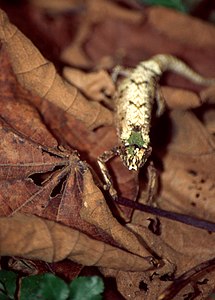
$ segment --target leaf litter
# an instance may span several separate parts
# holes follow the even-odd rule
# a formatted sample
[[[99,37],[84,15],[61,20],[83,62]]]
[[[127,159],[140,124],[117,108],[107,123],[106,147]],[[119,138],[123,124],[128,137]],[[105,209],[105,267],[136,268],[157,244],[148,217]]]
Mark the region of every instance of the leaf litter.
[[[68,258],[80,265],[100,267],[100,272],[107,278],[112,277],[116,279],[118,291],[127,299],[157,299],[170,285],[177,278],[205,262],[213,260],[215,240],[214,233],[145,213],[129,208],[123,210],[127,224],[118,222],[116,212],[95,184],[95,178],[90,171],[92,167],[97,173],[95,158],[104,151],[109,149],[117,143],[116,133],[111,125],[113,121],[113,112],[98,101],[108,100],[101,93],[106,87],[101,75],[97,74],[102,83],[89,94],[90,89],[84,78],[81,86],[82,94],[76,89],[78,77],[73,73],[72,85],[64,84],[60,76],[56,75],[54,66],[49,64],[32,44],[8,22],[6,25],[7,35],[1,29],[1,39],[3,46],[1,53],[1,62],[2,66],[1,83],[2,94],[1,99],[1,223],[1,255],[14,255],[51,262]],[[71,64],[92,68],[97,68],[105,65],[109,68],[117,63],[135,65],[139,61],[159,52],[169,52],[181,57],[203,74],[210,76],[215,75],[215,67],[211,63],[214,58],[214,28],[205,23],[166,9],[152,8],[145,10],[134,9],[130,11],[116,4],[100,1],[84,10],[89,21],[80,23],[76,38],[71,43],[70,50],[61,56]],[[160,188],[157,203],[160,208],[189,215],[213,222],[214,174],[213,166],[214,154],[214,91],[212,87],[205,89],[198,95],[199,88],[172,74],[167,74],[164,78],[163,92],[169,109],[153,128],[154,160],[160,174]],[[125,170],[118,158],[113,160],[110,164],[115,185],[121,196],[144,203],[146,198],[145,185],[145,176],[142,171],[138,177]],[[214,269],[198,274],[197,278],[191,278],[185,285],[180,287],[177,295],[167,295],[165,299],[185,299],[190,296],[202,299],[214,290]],[[207,32],[204,39],[200,38],[196,41],[188,38],[195,29],[196,36],[204,37],[199,32]],[[152,268],[149,258],[153,255],[160,263],[159,268]],[[189,23],[186,33],[178,28]],[[66,102],[69,97],[78,98],[77,102]],[[167,18],[170,22],[179,24],[177,28],[166,23]],[[102,44],[105,32],[106,40],[105,48]],[[52,80],[44,83],[44,76]],[[98,15],[99,7],[103,10],[103,14]],[[74,150],[79,150],[80,158]],[[94,96],[98,103],[92,102]],[[83,159],[91,165],[90,169]],[[14,78],[10,65],[15,73]],[[19,53],[18,60],[15,51]],[[186,110],[196,108],[191,112]]]
[[[21,213],[32,214],[64,224],[78,230],[96,239],[103,241],[101,244],[101,252],[106,252],[103,248],[104,243],[108,242],[114,246],[123,246],[137,252],[134,254],[143,255],[142,259],[137,256],[126,253],[128,257],[127,262],[127,266],[123,262],[123,268],[133,269],[135,265],[140,264],[142,268],[151,268],[149,257],[152,255],[138,242],[137,238],[115,220],[112,215],[101,192],[94,183],[90,172],[86,163],[80,160],[77,153],[73,150],[67,150],[62,147],[57,147],[57,142],[53,139],[53,147],[49,147],[45,146],[48,129],[43,125],[42,121],[38,122],[37,130],[38,134],[34,141],[34,135],[30,133],[36,129],[30,125],[32,121],[32,114],[25,114],[25,120],[26,124],[24,130],[29,129],[28,135],[23,133],[23,128],[13,122],[14,128],[4,121],[10,116],[10,112],[13,111],[12,106],[15,105],[16,109],[13,113],[13,117],[16,121],[16,116],[23,115],[23,105],[17,106],[17,99],[15,99],[11,96],[6,99],[7,102],[2,110],[1,142],[1,156],[2,160],[1,165],[1,216],[9,216]],[[35,107],[31,106],[31,112],[35,114],[35,118],[41,119]],[[117,262],[112,260],[113,266],[122,265],[118,257]],[[89,249],[84,247],[84,253],[89,255]],[[27,91],[25,97],[32,97]],[[3,60],[7,59],[6,52]],[[118,249],[122,256],[122,250]],[[11,251],[7,248],[8,253]]]

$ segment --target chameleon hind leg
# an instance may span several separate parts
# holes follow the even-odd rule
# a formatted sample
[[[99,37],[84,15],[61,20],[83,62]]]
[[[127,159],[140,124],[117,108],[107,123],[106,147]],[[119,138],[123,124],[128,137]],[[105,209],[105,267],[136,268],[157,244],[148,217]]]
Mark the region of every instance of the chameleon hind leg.
[[[158,85],[156,92],[155,98],[157,106],[156,116],[159,117],[164,113],[165,109],[165,99],[161,90],[159,86]]]
[[[114,189],[112,179],[108,170],[106,164],[109,160],[118,155],[119,147],[116,147],[108,151],[106,151],[101,155],[98,157],[97,161],[105,183],[105,185],[103,186],[105,190],[107,190],[113,199],[117,199],[117,191]],[[147,168],[147,176],[148,180],[147,187],[147,198],[146,203],[149,205],[154,205],[155,203],[155,197],[157,193],[158,187],[158,174],[156,169],[154,166],[153,162],[151,161]]]
[[[113,186],[113,183],[109,172],[106,165],[107,162],[118,154],[118,147],[116,147],[108,151],[106,151],[98,157],[97,162],[99,166],[101,172],[105,183],[104,188],[104,189],[108,191],[112,198],[115,199],[117,198],[117,193]]]
[[[148,185],[147,183],[147,197],[146,204],[150,205],[151,206],[156,206],[156,201],[155,201],[158,190],[158,174],[157,170],[154,165],[152,161],[151,161],[148,166],[147,169]]]
[[[156,206],[156,204],[155,197],[158,191],[158,178],[159,178],[157,169],[155,167],[153,161],[150,161],[150,162],[147,168],[147,176],[148,180],[147,189],[147,199],[146,203],[151,206],[153,205]],[[165,99],[159,86],[157,87],[155,98],[157,106],[156,115],[158,117],[159,117],[164,113],[165,109]]]
[[[116,199],[117,195],[117,193],[113,186],[112,180],[106,165],[107,162],[115,156],[119,154],[119,148],[121,147],[114,147],[114,148],[108,151],[106,151],[98,157],[97,162],[99,166],[101,172],[105,183],[104,188],[104,189],[108,191],[111,196],[115,199]],[[113,69],[111,76],[114,83],[116,83],[119,76],[123,76],[127,77],[131,73],[132,69],[126,68],[120,65],[116,65]]]

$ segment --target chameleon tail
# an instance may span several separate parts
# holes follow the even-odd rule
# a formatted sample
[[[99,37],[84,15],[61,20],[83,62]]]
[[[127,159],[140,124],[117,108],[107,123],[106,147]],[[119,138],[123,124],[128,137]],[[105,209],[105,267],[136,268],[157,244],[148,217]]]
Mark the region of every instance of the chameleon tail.
[[[179,59],[171,55],[165,54],[161,54],[154,56],[152,59],[157,62],[162,72],[167,71],[172,71],[179,74],[193,82],[197,84],[204,85],[210,85],[215,84],[215,78],[206,78],[202,76],[190,68],[189,66]]]

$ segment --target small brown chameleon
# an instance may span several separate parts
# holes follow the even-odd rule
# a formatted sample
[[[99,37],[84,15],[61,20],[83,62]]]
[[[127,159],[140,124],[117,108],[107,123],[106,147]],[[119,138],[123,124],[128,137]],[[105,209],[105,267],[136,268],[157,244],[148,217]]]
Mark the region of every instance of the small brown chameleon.
[[[116,147],[109,151],[107,151],[99,157],[98,162],[105,180],[107,189],[110,189],[111,195],[116,195],[116,193],[112,186],[111,179],[106,167],[105,163],[114,156],[118,155],[121,157],[124,164],[130,170],[134,170],[136,171],[144,165],[151,153],[150,139],[149,135],[150,131],[152,114],[152,110],[155,100],[157,103],[157,116],[161,115],[164,109],[164,100],[160,91],[159,82],[160,78],[165,71],[173,71],[187,78],[196,84],[209,85],[215,83],[215,78],[205,78],[194,71],[187,65],[176,57],[166,54],[159,54],[146,61],[143,61],[138,64],[136,68],[128,70],[118,66],[115,70],[116,75],[120,73],[124,74],[126,76],[119,85],[114,98],[116,107],[116,123],[117,131],[120,142],[120,146]]]

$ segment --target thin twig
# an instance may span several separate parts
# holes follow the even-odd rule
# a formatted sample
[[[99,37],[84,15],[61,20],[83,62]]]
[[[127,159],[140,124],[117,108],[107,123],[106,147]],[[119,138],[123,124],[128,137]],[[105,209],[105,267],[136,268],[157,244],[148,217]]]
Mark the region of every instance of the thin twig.
[[[158,300],[170,300],[183,288],[190,282],[192,281],[204,273],[208,272],[207,273],[215,268],[215,258],[208,260],[200,264],[189,270],[176,279],[174,281],[164,292],[162,292],[158,298]]]
[[[179,222],[184,223],[184,224],[199,228],[206,230],[210,232],[215,232],[215,223],[213,222],[208,221],[200,219],[199,218],[187,215],[174,212],[167,211],[162,209],[150,206],[135,202],[126,198],[120,197],[119,197],[115,199],[115,200],[118,204],[133,208],[138,210],[152,214],[158,216],[173,220]]]

